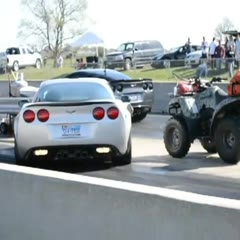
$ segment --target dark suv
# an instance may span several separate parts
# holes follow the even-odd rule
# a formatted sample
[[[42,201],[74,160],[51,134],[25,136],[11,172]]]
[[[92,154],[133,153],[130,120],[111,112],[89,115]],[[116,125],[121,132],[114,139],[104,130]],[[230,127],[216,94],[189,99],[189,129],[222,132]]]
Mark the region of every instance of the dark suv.
[[[112,68],[110,69],[119,68],[124,68],[124,70],[128,70],[132,68],[132,67],[136,67],[143,66],[147,64],[151,64],[152,59],[155,55],[164,53],[164,49],[162,45],[159,41],[155,40],[150,40],[146,41],[139,41],[122,43],[117,50],[106,55],[106,62],[107,68]]]
[[[157,54],[153,59],[151,65],[154,68],[163,68],[170,64],[171,67],[182,66],[186,65],[185,64],[185,59],[188,53],[195,51],[201,50],[201,46],[199,45],[191,45],[190,50],[189,52],[187,48],[184,44],[183,46],[176,47],[171,49],[170,50],[168,53],[162,54]]]

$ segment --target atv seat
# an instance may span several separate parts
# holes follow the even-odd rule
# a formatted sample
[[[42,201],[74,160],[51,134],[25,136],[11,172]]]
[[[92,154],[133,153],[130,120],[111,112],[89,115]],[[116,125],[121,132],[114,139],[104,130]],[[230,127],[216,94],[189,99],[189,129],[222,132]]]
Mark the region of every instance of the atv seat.
[[[222,89],[218,89],[215,94],[216,100],[217,105],[219,103],[228,97],[228,94],[224,91]]]

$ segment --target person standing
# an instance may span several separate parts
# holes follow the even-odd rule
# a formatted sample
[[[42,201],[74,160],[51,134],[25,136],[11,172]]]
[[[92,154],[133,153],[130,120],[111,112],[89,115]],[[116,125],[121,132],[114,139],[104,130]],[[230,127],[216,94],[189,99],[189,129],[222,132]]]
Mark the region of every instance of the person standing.
[[[228,36],[226,36],[225,39],[224,47],[225,49],[225,54],[227,52],[229,40]],[[229,68],[228,67],[228,61],[225,61],[225,69]]]
[[[221,40],[219,40],[218,43],[218,45],[215,50],[216,66],[217,70],[220,71],[221,69],[222,61],[225,56],[225,49],[221,42]]]
[[[188,40],[185,44],[186,52],[187,54],[191,52],[191,42],[189,37]]]
[[[240,34],[238,34],[236,38],[235,45],[235,56],[239,70],[240,70]]]
[[[226,62],[228,65],[229,77],[233,78],[231,77],[233,77],[234,63],[235,62],[234,59],[235,61],[234,56],[235,56],[234,51],[234,47],[235,46],[231,45],[227,48],[226,55]]]
[[[203,39],[203,40],[201,44],[202,54],[202,59],[206,59],[207,58],[208,48],[208,44],[204,36]]]
[[[228,65],[229,75],[231,77],[233,76],[233,72],[235,63],[235,43],[233,39],[233,35],[232,37],[231,35],[226,45],[226,64]]]
[[[198,67],[196,73],[196,77],[197,79],[201,79],[203,77],[207,77],[208,71],[207,63],[207,59],[201,59],[201,62]]]
[[[215,40],[215,37],[213,37],[212,41],[209,46],[209,51],[210,61],[211,69],[214,69],[215,67],[215,50],[217,46],[217,44]]]

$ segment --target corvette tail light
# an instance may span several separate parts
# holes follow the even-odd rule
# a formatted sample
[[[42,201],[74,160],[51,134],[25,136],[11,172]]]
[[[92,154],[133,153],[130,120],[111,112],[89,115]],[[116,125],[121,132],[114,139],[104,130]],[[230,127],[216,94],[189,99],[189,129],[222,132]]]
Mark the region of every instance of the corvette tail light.
[[[147,90],[148,86],[148,84],[146,83],[143,84],[143,89],[146,90]]]
[[[116,107],[112,107],[108,109],[107,114],[109,118],[113,120],[117,118],[119,115],[119,111]]]
[[[26,110],[23,114],[23,120],[24,118],[25,122],[30,123],[34,121],[35,119],[35,113],[31,110]]]
[[[117,91],[121,92],[123,89],[123,85],[118,85],[116,88]]]
[[[153,83],[149,83],[148,86],[148,87],[151,91],[153,88]]]
[[[42,122],[44,122],[48,121],[49,117],[49,113],[46,109],[42,109],[38,111],[37,116],[38,120]]]
[[[103,108],[99,107],[98,107],[94,109],[93,112],[93,116],[96,120],[100,120],[104,118],[105,114],[105,110]]]

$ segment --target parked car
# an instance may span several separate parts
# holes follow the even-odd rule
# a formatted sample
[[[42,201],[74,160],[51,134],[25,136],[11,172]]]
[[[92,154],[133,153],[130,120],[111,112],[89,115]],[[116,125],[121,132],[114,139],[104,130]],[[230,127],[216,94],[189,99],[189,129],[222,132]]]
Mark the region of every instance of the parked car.
[[[194,51],[188,54],[187,55],[185,59],[185,65],[188,66],[196,67],[197,66],[201,63],[200,62],[202,55],[202,51],[200,50],[196,51]]]
[[[171,50],[167,53],[163,54],[159,54],[154,57],[152,61],[151,66],[154,68],[163,68],[167,66],[175,67],[176,66],[184,66],[185,64],[185,59],[188,53],[185,45],[177,47],[170,49]],[[191,45],[190,52],[201,50],[201,46],[199,45]]]
[[[151,110],[154,98],[153,83],[151,79],[133,79],[126,75],[118,71],[109,69],[104,69],[98,68],[100,69],[87,69],[79,70],[63,77],[68,78],[86,78],[84,77],[93,78],[98,78],[107,80],[109,82],[116,97],[116,98],[120,98],[123,96],[129,96],[131,104],[134,110],[132,118],[133,122],[135,122],[143,120]]]
[[[43,62],[40,54],[32,51],[29,48],[25,47],[13,47],[7,49],[6,52],[8,60],[8,68],[13,69],[13,71],[18,71],[19,69],[20,68],[30,66],[34,66],[39,69],[40,68],[41,68]]]
[[[106,55],[106,62],[107,68],[113,69],[118,68],[123,68],[124,70],[128,70],[132,68],[133,67],[137,67],[142,66],[147,64],[151,64],[152,57],[158,54],[162,54],[164,53],[164,49],[162,45],[159,41],[155,40],[150,40],[148,41],[139,41],[122,43],[116,50],[116,51],[110,53]]]
[[[0,52],[0,73],[5,73],[7,68],[7,56],[6,52]]]

